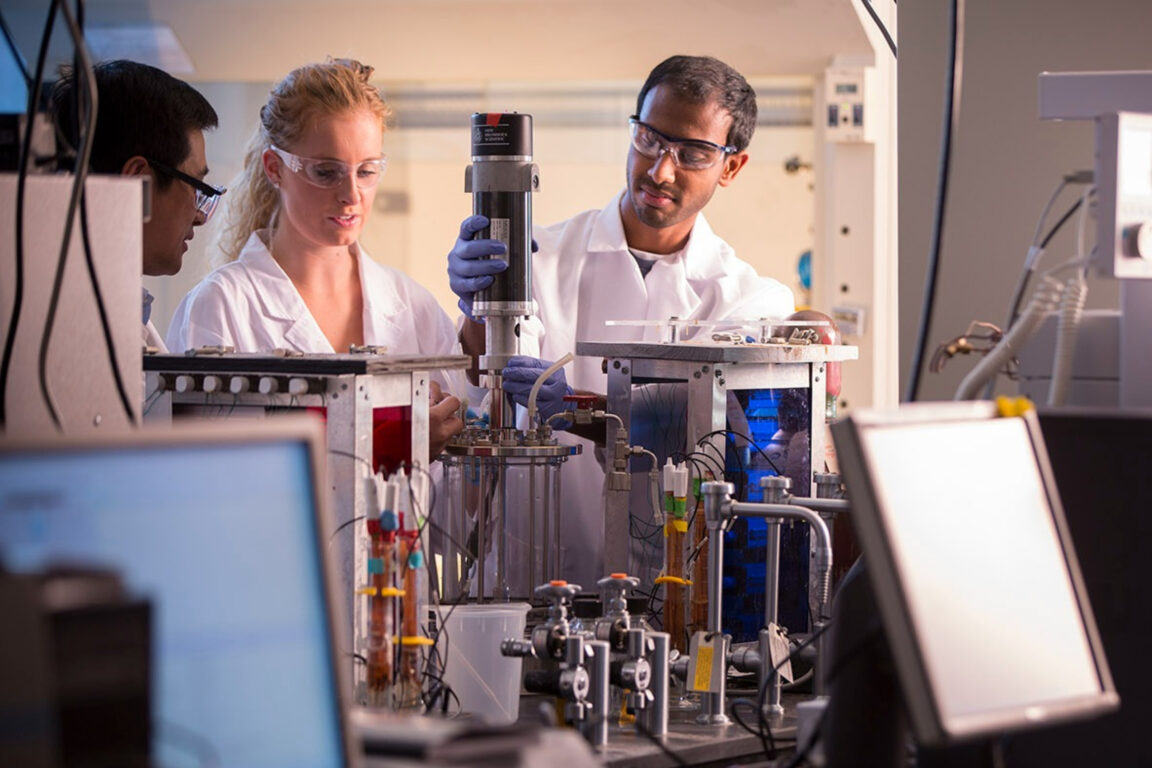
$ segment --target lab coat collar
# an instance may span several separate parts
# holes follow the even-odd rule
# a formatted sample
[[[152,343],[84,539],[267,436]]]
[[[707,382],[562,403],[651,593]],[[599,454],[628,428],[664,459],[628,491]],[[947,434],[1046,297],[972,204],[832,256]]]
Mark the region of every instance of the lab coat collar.
[[[612,199],[597,215],[595,223],[590,234],[587,249],[589,253],[606,252],[626,252],[628,248],[620,212],[620,204],[626,189]]]
[[[284,325],[283,337],[293,350],[304,352],[334,351],[289,277],[275,260],[266,245],[266,238],[271,235],[267,229],[251,235],[240,256],[240,260],[253,275],[254,281],[259,287],[258,293],[266,317]],[[361,282],[364,306],[363,317],[364,340],[367,345],[380,345],[382,339],[393,337],[398,326],[390,318],[406,311],[406,307],[390,283],[382,277],[382,269],[375,269],[359,244],[353,244],[352,251],[357,259]],[[392,311],[376,311],[377,307],[386,308]]]
[[[588,253],[607,252],[615,253],[628,252],[628,245],[624,231],[620,209],[621,201],[628,191],[624,189],[598,213],[589,238]],[[678,260],[683,260],[685,276],[690,279],[694,278],[705,277],[701,269],[712,260],[716,245],[716,237],[702,211],[696,218],[686,246]],[[662,259],[655,267],[668,264]]]
[[[282,335],[287,345],[296,352],[331,351],[331,346],[319,328],[299,293],[280,265],[276,262],[267,246],[267,242],[271,235],[270,229],[252,233],[238,259],[251,274],[261,303],[263,312],[268,321],[281,324],[283,328]]]
[[[403,331],[403,326],[393,320],[412,310],[409,304],[396,290],[396,283],[388,279],[386,269],[374,261],[357,244],[355,252],[358,258],[363,298],[363,328],[365,344],[371,346],[385,345],[387,340],[399,338]]]

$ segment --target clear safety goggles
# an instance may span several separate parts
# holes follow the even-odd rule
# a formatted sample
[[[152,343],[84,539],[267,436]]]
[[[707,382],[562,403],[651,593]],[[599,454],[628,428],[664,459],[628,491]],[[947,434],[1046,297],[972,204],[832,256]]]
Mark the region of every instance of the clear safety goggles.
[[[354,167],[341,161],[321,159],[304,158],[272,145],[270,149],[282,159],[288,168],[300,175],[309,183],[320,188],[330,189],[341,185],[350,174],[355,173],[355,184],[361,188],[373,188],[378,184],[387,166],[386,156],[362,162]]]
[[[629,119],[632,146],[641,156],[658,161],[663,153],[668,153],[676,167],[688,170],[702,170],[716,165],[724,156],[737,152],[737,147],[729,145],[725,146],[702,140],[689,140],[673,138],[661,132],[634,116]]]

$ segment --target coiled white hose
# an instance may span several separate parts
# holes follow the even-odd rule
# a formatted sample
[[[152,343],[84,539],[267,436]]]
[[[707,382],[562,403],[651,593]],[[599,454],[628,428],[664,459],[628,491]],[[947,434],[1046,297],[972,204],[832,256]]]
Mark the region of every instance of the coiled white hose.
[[[1024,312],[1010,330],[1001,340],[973,369],[963,380],[956,391],[954,400],[966,400],[973,399],[984,383],[996,375],[999,370],[1021,349],[1028,343],[1047,314],[1056,309],[1062,295],[1063,287],[1059,282],[1049,277],[1044,277],[1038,284]]]
[[[1053,366],[1047,402],[1048,406],[1060,406],[1065,404],[1071,378],[1079,328],[1087,293],[1087,284],[1081,272],[1077,271],[1075,275],[1065,282],[1064,293],[1060,303],[1057,325],[1057,335]]]

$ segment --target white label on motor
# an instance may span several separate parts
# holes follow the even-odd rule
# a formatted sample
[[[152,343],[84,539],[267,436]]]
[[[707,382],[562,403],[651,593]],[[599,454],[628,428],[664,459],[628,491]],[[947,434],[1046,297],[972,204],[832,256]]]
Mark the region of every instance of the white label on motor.
[[[510,246],[510,240],[511,220],[504,218],[494,218],[490,220],[490,239],[497,240],[504,243],[506,247]]]

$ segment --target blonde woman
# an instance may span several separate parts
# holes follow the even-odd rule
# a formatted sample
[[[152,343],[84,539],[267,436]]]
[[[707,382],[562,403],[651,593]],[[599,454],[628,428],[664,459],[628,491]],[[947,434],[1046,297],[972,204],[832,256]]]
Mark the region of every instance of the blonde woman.
[[[167,337],[168,349],[178,351],[209,345],[233,346],[239,352],[269,352],[278,348],[310,353],[347,352],[352,345],[383,346],[392,354],[441,355],[459,353],[455,326],[430,293],[410,278],[369,258],[358,241],[387,161],[381,150],[389,110],[378,91],[369,81],[373,68],[349,59],[301,66],[275,86],[260,113],[260,125],[246,155],[241,180],[232,193],[228,230],[222,247],[229,262],[210,274],[180,302]],[[432,456],[437,454],[448,437],[461,429],[456,398],[436,396],[430,423]]]

